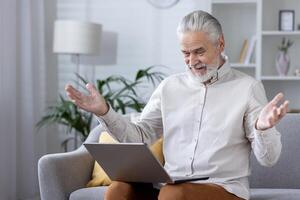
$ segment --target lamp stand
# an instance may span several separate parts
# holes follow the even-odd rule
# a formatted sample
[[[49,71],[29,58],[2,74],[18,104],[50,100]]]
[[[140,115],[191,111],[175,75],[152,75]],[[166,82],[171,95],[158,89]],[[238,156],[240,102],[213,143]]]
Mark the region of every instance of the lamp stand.
[[[75,56],[76,70],[76,86],[77,88],[75,89],[79,89],[79,82],[80,80],[78,76],[80,73],[80,55],[78,54],[73,55]]]

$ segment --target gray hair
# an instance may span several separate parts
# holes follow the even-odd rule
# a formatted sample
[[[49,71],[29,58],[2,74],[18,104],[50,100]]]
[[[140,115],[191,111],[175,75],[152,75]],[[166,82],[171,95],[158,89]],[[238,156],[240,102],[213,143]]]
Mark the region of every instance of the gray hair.
[[[217,19],[210,14],[204,11],[200,10],[196,11],[194,11],[191,13],[187,15],[182,19],[177,28],[177,34],[179,35],[186,32],[196,32],[201,31],[206,32],[209,36],[212,42],[218,43],[217,42],[219,38],[222,34],[223,34],[221,25]]]

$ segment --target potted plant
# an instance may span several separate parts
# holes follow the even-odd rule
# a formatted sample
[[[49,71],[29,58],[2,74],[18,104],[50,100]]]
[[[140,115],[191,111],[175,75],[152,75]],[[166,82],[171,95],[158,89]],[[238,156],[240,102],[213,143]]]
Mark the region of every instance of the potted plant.
[[[283,38],[280,46],[278,46],[278,49],[279,51],[276,57],[276,67],[277,71],[280,76],[286,76],[289,70],[290,64],[290,58],[288,54],[288,50],[293,44],[294,43],[290,40],[289,39],[287,40],[284,38]]]
[[[164,73],[152,70],[157,66],[151,66],[145,69],[138,70],[133,81],[127,79],[122,76],[110,76],[104,79],[96,80],[96,87],[98,90],[115,111],[125,114],[131,111],[141,112],[144,107],[146,102],[141,98],[140,98],[138,90],[145,87],[149,86],[149,82],[154,87],[161,81],[164,79],[165,75]],[[92,127],[91,127],[93,115],[80,109],[70,101],[65,99],[60,95],[58,102],[53,106],[49,106],[46,113],[36,125],[39,128],[52,124],[59,124],[67,127],[67,133],[69,134],[75,131],[80,135],[81,141],[84,141],[88,136]],[[71,136],[64,140],[61,145],[67,151],[67,143],[71,140],[75,140],[75,144],[78,139]],[[77,77],[85,84],[88,82],[84,78],[77,74]],[[85,89],[85,87],[81,85],[81,87]],[[76,144],[74,148],[78,148]]]

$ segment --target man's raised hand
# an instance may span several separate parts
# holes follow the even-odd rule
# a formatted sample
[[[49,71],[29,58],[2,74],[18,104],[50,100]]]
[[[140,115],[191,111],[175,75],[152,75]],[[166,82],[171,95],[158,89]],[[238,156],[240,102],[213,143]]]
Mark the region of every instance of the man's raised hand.
[[[256,123],[256,129],[261,130],[265,130],[274,126],[284,117],[288,110],[288,106],[289,102],[287,101],[282,102],[284,103],[279,103],[284,99],[284,95],[282,93],[278,93],[262,110],[260,113]]]
[[[69,84],[66,85],[65,88],[67,94],[71,101],[75,104],[82,109],[86,111],[91,112],[98,116],[104,115],[108,110],[109,108],[105,100],[95,87],[95,86],[90,83],[89,82],[86,86],[86,87],[89,93],[90,94],[86,95],[77,90],[72,86]]]

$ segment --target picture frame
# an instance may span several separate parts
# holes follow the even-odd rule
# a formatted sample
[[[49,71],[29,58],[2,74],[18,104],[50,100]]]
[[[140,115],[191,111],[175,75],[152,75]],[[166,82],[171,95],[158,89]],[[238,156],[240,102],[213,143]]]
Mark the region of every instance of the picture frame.
[[[295,11],[293,10],[280,10],[279,13],[279,30],[282,31],[294,31],[295,17]]]

